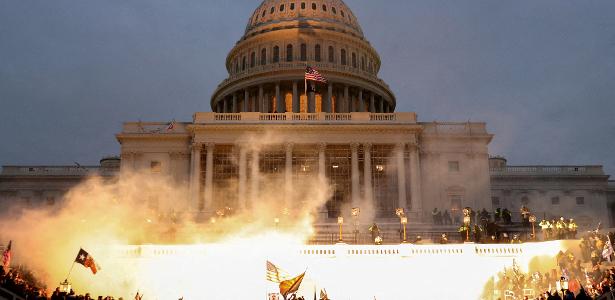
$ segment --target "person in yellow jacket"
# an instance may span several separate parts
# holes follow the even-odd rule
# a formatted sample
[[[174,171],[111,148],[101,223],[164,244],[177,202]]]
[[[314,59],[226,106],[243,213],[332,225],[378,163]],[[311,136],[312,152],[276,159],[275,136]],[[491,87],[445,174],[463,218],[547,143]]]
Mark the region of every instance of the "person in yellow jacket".
[[[578,226],[574,220],[574,219],[571,218],[569,221],[568,225],[569,237],[571,239],[576,239],[577,231]]]
[[[559,217],[561,218],[556,222],[555,227],[555,228],[557,235],[557,239],[561,239],[559,240],[566,238],[565,232],[566,233],[568,229],[568,227],[564,221],[564,219],[563,217]]]
[[[550,232],[550,227],[551,225],[549,221],[545,219],[543,219],[539,224],[539,225],[541,228],[542,235],[543,239],[543,241],[550,239],[549,230]]]

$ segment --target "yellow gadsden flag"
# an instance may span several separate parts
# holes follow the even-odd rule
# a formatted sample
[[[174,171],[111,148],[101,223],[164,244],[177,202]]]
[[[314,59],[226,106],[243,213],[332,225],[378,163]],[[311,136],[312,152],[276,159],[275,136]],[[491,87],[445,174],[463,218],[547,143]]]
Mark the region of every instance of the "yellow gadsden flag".
[[[305,271],[304,273],[294,278],[288,280],[282,281],[279,285],[280,290],[280,294],[281,294],[285,300],[288,295],[298,291],[299,288],[305,275]]]

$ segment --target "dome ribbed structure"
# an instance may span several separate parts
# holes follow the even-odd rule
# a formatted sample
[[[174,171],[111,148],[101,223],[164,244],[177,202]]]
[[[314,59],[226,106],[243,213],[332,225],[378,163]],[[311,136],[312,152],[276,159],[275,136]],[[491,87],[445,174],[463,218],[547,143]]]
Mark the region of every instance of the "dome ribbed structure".
[[[272,113],[292,112],[297,113],[342,113],[366,111],[373,112],[393,112],[396,105],[395,97],[387,85],[378,76],[381,61],[379,55],[366,39],[355,15],[342,0],[316,0],[310,1],[264,0],[249,18],[244,34],[227,56],[226,65],[229,77],[220,84],[212,96],[211,105],[213,111],[223,113],[251,112]],[[326,85],[314,84],[315,92],[305,94],[304,73],[307,65],[316,69],[329,81]]]

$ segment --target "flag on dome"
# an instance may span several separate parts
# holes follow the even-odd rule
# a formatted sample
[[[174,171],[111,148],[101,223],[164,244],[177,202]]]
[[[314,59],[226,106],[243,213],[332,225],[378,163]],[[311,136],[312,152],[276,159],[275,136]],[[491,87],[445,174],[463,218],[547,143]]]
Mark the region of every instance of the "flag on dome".
[[[325,77],[321,75],[318,71],[313,68],[307,65],[305,75],[305,80],[309,80],[323,83],[327,83],[327,81]]]
[[[7,247],[3,252],[2,260],[2,264],[5,269],[8,269],[10,265],[11,259],[11,251],[12,241],[9,241],[9,243]]]
[[[90,269],[94,275],[95,274],[96,274],[99,268],[99,267],[95,262],[93,258],[89,253],[82,249],[81,248],[75,260],[75,262],[81,264],[85,267]]]

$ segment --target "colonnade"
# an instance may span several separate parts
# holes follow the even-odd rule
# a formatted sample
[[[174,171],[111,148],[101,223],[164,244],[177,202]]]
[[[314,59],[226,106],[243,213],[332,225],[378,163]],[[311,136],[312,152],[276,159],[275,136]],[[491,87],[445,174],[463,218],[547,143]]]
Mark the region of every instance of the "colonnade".
[[[393,160],[397,168],[398,196],[396,200],[397,207],[410,208],[410,212],[418,212],[422,211],[421,194],[421,181],[419,155],[416,145],[411,143],[397,143],[395,147]],[[193,210],[211,212],[214,208],[213,189],[214,167],[215,143],[193,143],[192,150],[190,191]],[[362,199],[369,201],[374,200],[374,188],[372,182],[373,170],[371,160],[372,143],[351,143],[351,199],[353,207],[359,206]],[[250,149],[241,143],[238,147],[238,209],[245,209],[249,206],[248,199],[258,199],[260,182],[259,151]],[[285,155],[284,186],[287,196],[293,190],[293,151],[295,144],[287,142],[284,146]],[[327,143],[318,143],[318,177],[322,183],[326,182],[326,157]],[[360,181],[359,154],[360,146],[363,150],[364,159],[363,186]],[[202,151],[205,151],[205,160],[204,185],[200,183],[202,178],[201,161]],[[251,155],[251,173],[248,179],[248,155]],[[406,200],[407,188],[410,188],[411,196],[410,203]],[[409,168],[410,181],[406,180],[406,168]],[[409,153],[409,159],[405,160],[405,153]],[[250,192],[249,197],[243,195],[247,195],[248,187]],[[203,199],[202,205],[198,203]]]
[[[394,111],[394,104],[387,98],[375,92],[366,90],[360,87],[330,82],[326,85],[320,84],[313,85],[316,91],[309,89],[306,96],[304,81],[286,81],[247,87],[216,100],[213,108],[214,112],[221,113],[256,112],[267,113],[302,112],[313,113],[317,112],[332,113],[364,112],[381,113],[389,113]],[[307,105],[302,108],[301,97],[306,97]],[[289,100],[286,96],[287,94],[292,95]]]

